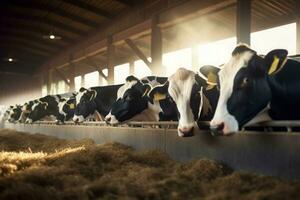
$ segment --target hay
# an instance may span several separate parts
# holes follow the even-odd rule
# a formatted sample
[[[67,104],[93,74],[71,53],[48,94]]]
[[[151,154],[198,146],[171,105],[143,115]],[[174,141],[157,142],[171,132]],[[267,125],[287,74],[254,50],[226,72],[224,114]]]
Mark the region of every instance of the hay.
[[[0,135],[0,176],[0,199],[121,199],[250,199],[297,199],[300,182],[288,182],[269,177],[248,173],[234,172],[227,167],[211,160],[198,160],[184,164],[173,161],[164,153],[157,151],[135,151],[130,147],[116,143],[110,143],[102,145],[96,145],[90,140],[67,141],[39,134],[34,135],[6,130],[1,130]]]

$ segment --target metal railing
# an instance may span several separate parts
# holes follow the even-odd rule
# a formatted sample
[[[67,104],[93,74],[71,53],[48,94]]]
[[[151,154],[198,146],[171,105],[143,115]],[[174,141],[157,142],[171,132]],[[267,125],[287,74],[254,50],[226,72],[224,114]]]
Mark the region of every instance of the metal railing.
[[[77,124],[71,121],[68,121],[63,124],[58,124],[62,126],[67,125],[77,126],[76,125],[86,126],[90,126],[113,127],[121,127],[144,128],[157,128],[172,129],[176,129],[178,125],[178,122],[174,121],[161,121],[157,122],[153,121],[134,121],[118,124],[113,125],[111,124],[107,124],[106,122],[102,121],[87,121]],[[261,128],[261,131],[270,132],[277,131],[292,132],[296,131],[299,132],[300,130],[300,120],[296,120],[294,121],[273,121],[265,122],[249,125],[243,128],[241,131],[248,131],[256,128]],[[199,125],[200,129],[207,130],[209,129],[209,123],[208,121],[204,121],[202,122],[198,122],[198,127]],[[34,124],[47,125],[57,125],[55,121],[38,121],[33,123]]]

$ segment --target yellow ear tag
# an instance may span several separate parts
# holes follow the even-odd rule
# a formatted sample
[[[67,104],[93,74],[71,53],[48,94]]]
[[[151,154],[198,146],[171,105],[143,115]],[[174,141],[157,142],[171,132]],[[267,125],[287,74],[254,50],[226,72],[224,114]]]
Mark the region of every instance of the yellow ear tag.
[[[70,109],[74,109],[75,107],[74,103],[73,103],[69,105]]]
[[[210,85],[217,85],[217,76],[211,72],[209,72],[207,76],[207,83]]]
[[[207,91],[212,89],[216,86],[214,85],[213,85],[209,84],[206,88]]]
[[[162,100],[166,98],[166,94],[159,93],[155,93],[154,96],[154,100],[157,101]]]
[[[279,63],[280,59],[276,56],[274,56],[274,59],[270,68],[268,72],[269,75],[275,72],[278,68]]]

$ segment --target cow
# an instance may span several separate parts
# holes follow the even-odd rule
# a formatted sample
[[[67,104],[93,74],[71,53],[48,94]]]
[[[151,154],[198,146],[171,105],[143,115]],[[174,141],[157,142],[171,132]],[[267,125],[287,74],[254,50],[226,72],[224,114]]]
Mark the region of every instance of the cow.
[[[4,122],[4,121],[8,120],[8,116],[11,108],[12,108],[12,106],[0,105],[0,122]]]
[[[16,121],[18,120],[20,116],[22,111],[21,108],[23,106],[16,104],[18,105],[12,106],[8,109],[8,121],[12,123],[14,122],[18,122]]]
[[[233,50],[231,59],[222,68],[218,74],[218,79],[214,84],[218,84],[220,88],[220,95],[215,113],[210,125],[211,131],[213,135],[229,135],[238,132],[239,129],[247,124],[258,122],[273,120],[300,120],[300,109],[299,105],[300,99],[300,62],[287,57],[288,51],[283,49],[276,49],[271,51],[264,57],[259,55],[247,45],[240,44]]]
[[[104,120],[104,117],[109,113],[110,109],[111,106],[116,99],[118,90],[122,85],[123,84],[120,84],[116,85],[102,86],[96,87],[92,87],[87,89],[85,88],[81,88],[76,96],[76,106],[74,115],[73,120],[76,123],[80,123],[84,121],[85,119],[91,115],[97,114],[98,116],[98,120]]]
[[[57,120],[62,123],[64,123],[64,121],[67,121],[73,118],[75,112],[76,100],[76,94],[74,93],[71,97],[67,98],[63,98],[59,100],[58,107],[59,111],[58,113]]]
[[[151,88],[155,86],[160,85],[166,82],[168,78],[164,77],[149,76],[140,80],[133,76],[127,76],[125,83],[118,91],[117,100],[112,104],[110,112],[105,118],[105,121],[111,124],[116,124],[128,121],[128,120],[147,121],[158,121],[177,120],[177,112],[176,107],[174,103],[171,98],[167,98],[159,101],[152,101],[147,95]]]
[[[169,97],[175,102],[178,113],[179,124],[178,125],[178,135],[182,137],[194,136],[193,130],[196,122],[200,121],[209,120],[212,118],[217,102],[218,96],[218,92],[217,87],[208,85],[207,82],[211,77],[206,74],[201,74],[201,76],[194,72],[183,68],[179,68],[174,74],[169,77],[167,82],[160,86],[154,87],[149,93],[149,97],[152,99],[163,99]],[[199,70],[204,72],[211,71],[205,68],[213,68],[213,70],[218,71],[218,68],[211,66],[204,66]],[[205,75],[209,76],[207,79]]]
[[[39,120],[47,116],[54,116],[57,120],[57,117],[59,114],[58,104],[62,97],[60,96],[62,95],[48,95],[46,96],[45,96],[36,100],[32,107],[32,111],[29,114],[25,122],[26,123],[31,123]]]
[[[33,105],[39,101],[35,100],[31,100],[33,101],[26,102],[26,103],[22,105],[21,110],[21,114],[18,120],[18,122],[23,123],[25,122],[29,114],[32,110]]]

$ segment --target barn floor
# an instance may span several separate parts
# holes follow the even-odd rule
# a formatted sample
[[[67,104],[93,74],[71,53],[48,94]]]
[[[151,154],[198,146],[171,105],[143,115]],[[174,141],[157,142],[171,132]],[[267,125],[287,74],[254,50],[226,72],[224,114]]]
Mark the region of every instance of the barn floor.
[[[164,153],[157,151],[136,151],[129,147],[118,143],[109,143],[102,145],[96,145],[90,139],[80,140],[64,140],[40,134],[31,134],[2,129],[0,133],[0,199],[92,199],[96,198],[107,199],[188,199],[196,198],[203,199],[296,199],[300,190],[300,182],[289,182],[269,177],[248,173],[235,172],[225,166],[210,160],[197,160],[183,164],[172,160]]]

